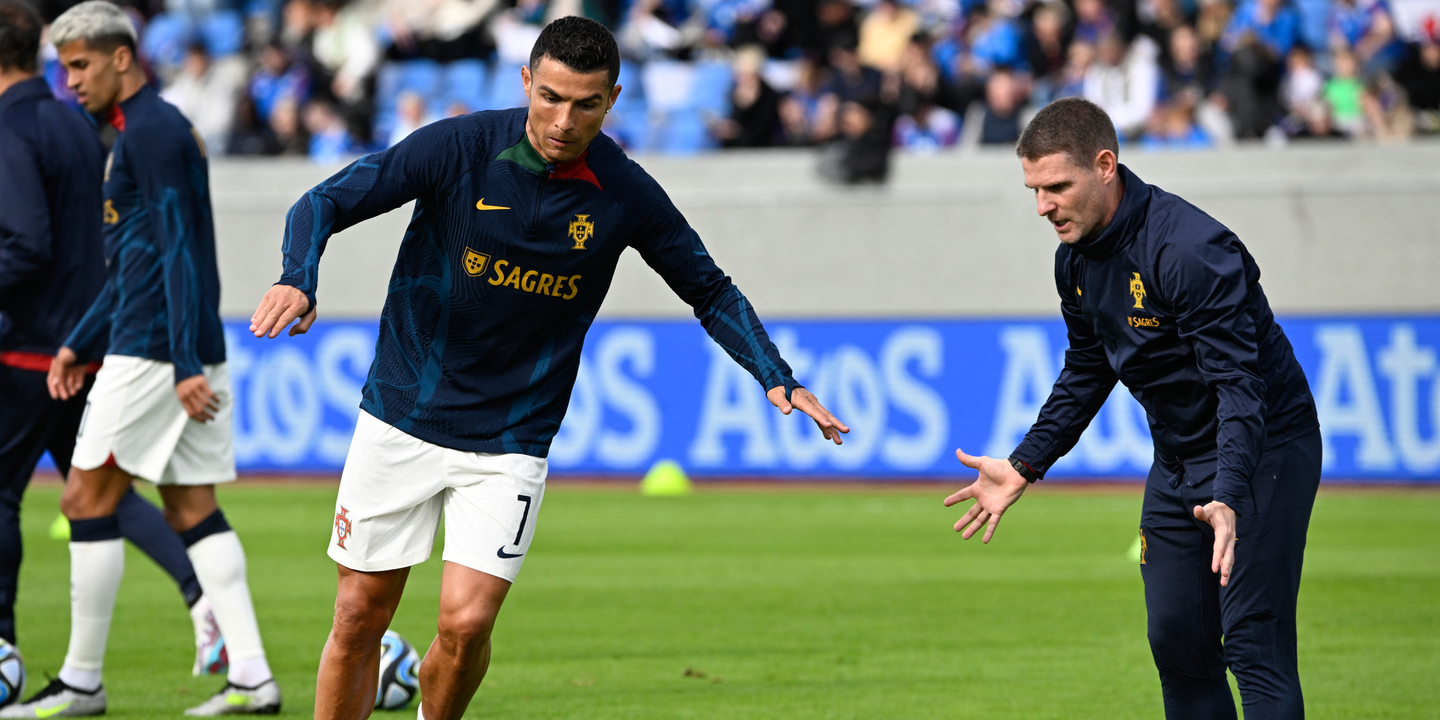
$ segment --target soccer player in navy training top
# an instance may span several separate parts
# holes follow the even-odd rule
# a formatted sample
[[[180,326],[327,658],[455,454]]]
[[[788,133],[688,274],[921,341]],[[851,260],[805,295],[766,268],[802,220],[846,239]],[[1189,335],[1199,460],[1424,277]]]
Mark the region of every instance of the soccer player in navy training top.
[[[93,0],[72,7],[54,21],[49,32],[79,103],[120,131],[104,166],[102,218],[108,268],[104,288],[57,352],[47,379],[54,398],[68,400],[82,387],[84,368],[101,337],[108,334],[108,350],[89,394],[60,507],[71,522],[71,620],[69,649],[58,678],[24,704],[5,708],[0,717],[62,717],[102,713],[106,705],[101,676],[105,645],[125,559],[115,507],[137,477],[157,484],[172,528],[179,533],[228,646],[228,681],[219,693],[186,714],[203,716],[279,711],[280,696],[264,654],[245,576],[245,553],[216,503],[214,485],[235,479],[229,388],[218,308],[219,292],[205,148],[190,124],[149,85],[135,58],[136,32],[124,10],[103,0]]]
[[[754,375],[781,412],[805,411],[837,445],[848,430],[795,381],[748,302],[712,260],[701,241],[655,182],[599,130],[620,91],[618,49],[609,31],[595,21],[567,16],[544,28],[521,75],[529,108],[474,114],[431,124],[386,152],[363,158],[301,197],[287,216],[283,278],[265,295],[251,322],[255,335],[272,337],[298,319],[290,333],[305,332],[314,321],[318,260],[331,234],[416,199],[417,203],[389,285],[374,362],[364,387],[361,413],[341,481],[329,554],[340,565],[335,620],[318,672],[316,718],[365,717],[375,697],[380,641],[400,598],[409,567],[428,558],[441,512],[447,519],[438,634],[420,668],[423,719],[452,720],[461,716],[487,670],[494,620],[531,542],[544,489],[547,449],[561,423],[577,373],[583,339],[608,289],[619,255],[632,246],[691,307],[712,338]]]
[[[1008,460],[957,454],[963,464],[980,471],[978,481],[947,498],[946,505],[976,499],[955,527],[967,540],[982,528],[988,543],[1003,513],[1074,444],[1119,381],[1123,382],[1148,413],[1156,457],[1147,481],[1139,530],[1150,647],[1160,676],[1167,718],[1221,719],[1237,717],[1225,670],[1236,676],[1247,720],[1304,717],[1296,651],[1296,608],[1307,528],[1320,477],[1321,443],[1316,411],[1306,378],[1259,284],[1260,270],[1240,239],[1217,221],[1175,195],[1146,184],[1117,160],[1118,144],[1113,124],[1101,108],[1078,97],[1049,104],[1025,128],[1018,145],[1026,186],[1035,190],[1038,213],[1050,221],[1060,240],[1054,275],[1070,340],[1062,371],[1035,424]]]
[[[102,242],[102,176],[105,153],[93,127],[78,113],[55,101],[46,82],[36,74],[43,19],[22,0],[0,0],[0,399],[0,582],[0,637],[15,644],[14,605],[22,546],[19,524],[20,501],[41,455],[48,450],[60,474],[67,474],[90,383],[88,379],[73,398],[63,401],[51,399],[45,382],[55,353],[102,289],[106,273]],[[181,541],[154,505],[130,490],[119,501],[115,512],[123,535],[163,567],[179,584],[195,623],[197,650],[195,674],[225,671],[223,642]],[[86,377],[92,377],[100,362],[87,365]]]

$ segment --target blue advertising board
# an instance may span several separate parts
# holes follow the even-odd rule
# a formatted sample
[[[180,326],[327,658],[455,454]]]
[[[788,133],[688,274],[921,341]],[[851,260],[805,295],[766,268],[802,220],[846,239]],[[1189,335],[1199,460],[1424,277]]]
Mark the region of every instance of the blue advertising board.
[[[775,412],[753,379],[722,352],[694,321],[599,321],[591,329],[567,416],[550,452],[552,473],[635,474],[662,458],[674,459],[695,475],[778,477],[927,477],[965,474],[952,455],[955,448],[1002,457],[1010,452],[1034,420],[1058,373],[1066,337],[1060,320],[951,320],[769,320],[767,328],[800,379],[853,429],[842,447],[828,446],[807,418]],[[1282,318],[1317,400],[1325,442],[1325,473],[1328,478],[1440,480],[1440,317]],[[226,323],[230,370],[236,401],[236,455],[241,471],[334,472],[342,466],[357,415],[360,391],[373,354],[377,322],[322,320],[304,337],[256,340],[239,321]],[[1053,478],[1143,478],[1152,458],[1144,410],[1119,386],[1073,452],[1054,467]]]

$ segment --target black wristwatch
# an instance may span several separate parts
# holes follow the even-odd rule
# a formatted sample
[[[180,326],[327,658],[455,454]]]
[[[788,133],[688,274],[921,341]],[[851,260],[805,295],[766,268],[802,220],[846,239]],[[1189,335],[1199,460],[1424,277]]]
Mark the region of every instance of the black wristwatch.
[[[1022,461],[1013,457],[1007,459],[1015,470],[1030,483],[1036,482],[1040,477],[1030,466]]]

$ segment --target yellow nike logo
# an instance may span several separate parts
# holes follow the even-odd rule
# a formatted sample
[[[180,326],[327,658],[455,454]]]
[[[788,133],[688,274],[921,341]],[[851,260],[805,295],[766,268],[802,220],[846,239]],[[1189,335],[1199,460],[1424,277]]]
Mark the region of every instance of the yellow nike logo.
[[[508,210],[512,208],[507,207],[488,205],[487,206],[483,197],[482,197],[475,207],[480,210]]]
[[[42,719],[52,717],[62,712],[75,702],[71,700],[51,708],[35,708],[36,717]]]

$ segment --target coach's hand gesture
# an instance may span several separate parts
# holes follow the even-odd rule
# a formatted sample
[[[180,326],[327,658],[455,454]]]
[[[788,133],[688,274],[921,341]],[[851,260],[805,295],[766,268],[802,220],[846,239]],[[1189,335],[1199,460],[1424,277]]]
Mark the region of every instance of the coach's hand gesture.
[[[76,364],[78,359],[76,353],[68,347],[61,347],[52,361],[47,376],[47,388],[52,399],[61,400],[67,400],[79,393],[84,383],[85,366]]]
[[[306,333],[318,315],[313,307],[306,312],[309,302],[304,293],[293,286],[278,284],[271,287],[262,299],[251,319],[250,329],[257,338],[265,337],[274,338],[292,322],[298,318],[299,322],[289,329],[289,336]]]
[[[1219,573],[1221,586],[1227,586],[1233,568],[1236,537],[1236,514],[1226,503],[1213,501],[1203,506],[1196,505],[1193,510],[1194,517],[1211,525],[1215,536],[1212,559],[1212,572]]]
[[[791,399],[786,399],[784,386],[778,386],[767,391],[767,399],[785,415],[789,415],[795,408],[808,415],[816,422],[825,438],[831,440],[837,445],[844,444],[840,434],[848,433],[850,429],[824,408],[813,394],[803,387],[797,387],[791,393]]]
[[[968,467],[979,471],[979,476],[975,482],[946,498],[944,505],[948,507],[972,498],[975,502],[953,528],[968,540],[982,527],[986,528],[982,542],[988,543],[992,537],[1004,512],[1019,499],[1030,483],[1005,460],[981,456],[970,456],[957,448],[956,455],[960,462]]]

